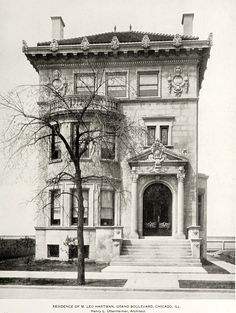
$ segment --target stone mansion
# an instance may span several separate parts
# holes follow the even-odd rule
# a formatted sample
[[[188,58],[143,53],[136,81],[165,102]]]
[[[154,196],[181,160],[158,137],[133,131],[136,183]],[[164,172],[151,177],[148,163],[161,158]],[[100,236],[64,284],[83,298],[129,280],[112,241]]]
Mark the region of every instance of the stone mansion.
[[[138,122],[145,131],[134,139],[139,142],[142,148],[137,154],[127,153],[121,150],[115,136],[111,136],[106,145],[99,145],[94,153],[90,148],[81,160],[84,171],[98,174],[110,170],[116,187],[97,178],[92,178],[85,181],[83,187],[84,211],[84,240],[86,257],[91,260],[114,262],[114,264],[128,264],[129,260],[128,256],[133,253],[138,266],[146,261],[141,257],[149,245],[160,250],[169,245],[170,249],[177,247],[176,254],[183,252],[182,264],[198,265],[206,252],[207,175],[198,173],[198,107],[199,95],[212,43],[212,33],[206,40],[202,40],[192,34],[193,14],[184,14],[182,19],[183,34],[172,35],[159,33],[134,31],[131,27],[129,31],[122,32],[116,31],[67,39],[64,39],[64,23],[62,18],[57,16],[52,17],[52,41],[40,42],[33,48],[23,41],[23,52],[39,75],[40,84],[51,83],[52,88],[61,92],[75,110],[80,110],[79,97],[87,92],[88,87],[95,88],[96,80],[93,69],[99,66],[104,69],[103,77],[104,83],[98,91],[98,100],[114,111],[121,112],[125,118]],[[46,213],[38,214],[36,228],[36,259],[46,258],[66,260],[76,257],[76,250],[71,249],[73,245],[66,245],[67,238],[75,238],[77,217],[76,207],[72,195],[74,186],[68,177],[59,182],[57,188],[48,186],[46,193],[50,203]],[[42,188],[50,177],[63,166],[64,146],[53,133],[47,148],[39,151],[39,183]],[[76,126],[66,113],[60,113],[59,117],[63,122],[63,132],[73,139]],[[55,101],[45,95],[39,99],[39,107],[53,105]],[[157,257],[152,264],[163,264]]]

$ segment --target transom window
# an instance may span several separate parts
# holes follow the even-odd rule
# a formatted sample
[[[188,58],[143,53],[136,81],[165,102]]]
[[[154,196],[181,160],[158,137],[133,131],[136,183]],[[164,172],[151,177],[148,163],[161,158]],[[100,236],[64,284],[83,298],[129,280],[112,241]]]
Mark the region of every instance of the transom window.
[[[85,95],[89,95],[94,93],[95,91],[95,75],[92,73],[83,74],[79,73],[81,74],[75,74],[75,92],[76,94]]]
[[[106,73],[106,92],[107,96],[114,97],[118,97],[118,98],[122,97],[126,97],[127,93],[127,74],[125,73]]]
[[[77,123],[72,123],[71,128],[71,141],[73,152],[77,157],[86,146],[87,144],[87,149],[85,150],[81,156],[83,158],[89,158],[89,149],[88,140],[86,140],[90,135],[89,131],[90,129],[90,123],[84,123],[80,125],[80,128]],[[78,137],[79,135],[80,133],[80,137]]]
[[[114,224],[114,191],[108,190],[101,190],[101,205],[100,218],[100,222],[101,226],[113,226]]]
[[[50,191],[51,201],[51,225],[60,225],[61,212],[60,197],[61,193],[59,189],[55,189]]]
[[[157,72],[139,72],[138,75],[138,96],[142,97],[154,96],[158,96],[159,75],[159,73]]]
[[[71,223],[72,225],[76,225],[78,221],[78,202],[75,193],[75,189],[72,189],[71,192]],[[85,226],[88,225],[88,219],[89,201],[89,190],[86,189],[82,191],[83,196],[84,214],[84,224]]]

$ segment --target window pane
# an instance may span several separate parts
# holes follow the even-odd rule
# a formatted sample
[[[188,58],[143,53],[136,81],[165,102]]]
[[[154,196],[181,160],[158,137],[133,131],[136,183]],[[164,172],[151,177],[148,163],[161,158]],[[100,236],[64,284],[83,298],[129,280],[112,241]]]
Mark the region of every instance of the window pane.
[[[77,199],[75,195],[75,191],[73,188],[72,192],[72,196],[71,194],[72,200],[72,208],[71,213],[72,211],[71,222],[73,224],[77,224],[78,218],[78,206]],[[83,197],[84,213],[84,225],[88,225],[88,209],[89,211],[88,203],[89,191],[87,190],[83,190],[82,193],[83,193]]]
[[[93,87],[94,85],[94,77],[92,76],[78,76],[77,79],[77,86],[80,87],[84,88],[85,87]]]
[[[154,126],[148,126],[147,129],[147,145],[152,145],[154,143],[155,139],[156,127]]]
[[[59,245],[48,245],[48,257],[59,257]]]
[[[107,83],[106,81],[107,87],[107,95],[113,97],[126,97],[127,83],[126,78],[126,74],[121,74],[118,73],[114,74],[107,74]]]
[[[154,85],[154,84],[157,85],[158,83],[158,75],[156,74],[140,74],[140,85],[151,85],[149,84]]]
[[[105,132],[103,140],[101,146],[101,158],[104,159],[115,159],[115,136],[116,135],[112,134],[111,135]]]
[[[60,190],[52,190],[51,193],[51,225],[60,225],[60,217],[61,213],[60,200]]]
[[[166,126],[161,126],[160,129],[160,141],[161,141],[163,145],[168,145],[168,128],[170,127]]]
[[[76,123],[72,123],[71,138],[72,148],[75,155],[78,155],[81,150],[80,151],[80,146],[83,148],[87,138],[90,136],[89,130],[90,126],[90,123],[85,123],[82,125],[80,125],[80,126],[79,132],[81,133],[86,131],[86,133],[78,139],[77,137],[78,135],[78,126]],[[89,145],[86,150],[81,157],[84,158],[89,158]]]
[[[109,226],[114,225],[114,192],[112,191],[108,191],[102,190],[101,193],[101,210],[100,215],[101,221],[101,225],[105,226]]]

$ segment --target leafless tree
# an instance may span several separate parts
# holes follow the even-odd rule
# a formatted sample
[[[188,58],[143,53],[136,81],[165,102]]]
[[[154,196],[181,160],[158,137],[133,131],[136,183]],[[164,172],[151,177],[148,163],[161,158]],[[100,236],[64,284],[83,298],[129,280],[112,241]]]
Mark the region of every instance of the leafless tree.
[[[118,146],[120,150],[128,151],[132,154],[138,152],[138,145],[133,138],[137,136],[137,132],[143,132],[143,130],[132,121],[128,121],[123,114],[118,100],[99,95],[99,90],[104,82],[104,71],[100,69],[96,70],[92,69],[94,73],[94,81],[93,88],[84,81],[81,80],[80,84],[85,86],[85,91],[81,96],[78,92],[76,98],[69,95],[65,95],[66,87],[66,82],[63,88],[58,89],[50,83],[39,86],[20,86],[6,96],[1,96],[0,103],[1,109],[6,109],[10,114],[9,125],[5,131],[8,135],[7,144],[14,149],[13,155],[31,147],[35,148],[37,145],[40,149],[50,146],[50,152],[52,159],[62,158],[63,160],[57,173],[45,182],[45,187],[39,191],[38,196],[41,196],[48,186],[52,185],[56,186],[63,179],[69,179],[74,183],[75,189],[73,196],[76,200],[78,209],[77,216],[78,269],[77,282],[80,285],[85,284],[84,265],[84,245],[83,230],[84,212],[83,195],[82,191],[83,183],[93,178],[98,178],[108,183],[113,184],[112,173],[112,165],[110,174],[99,171],[96,173],[91,173],[83,170],[82,161],[89,149],[93,153],[99,147],[103,146],[108,158],[113,154],[112,159],[114,156],[114,140],[119,142]],[[64,133],[63,129],[63,125],[67,124],[73,122],[72,138]],[[58,143],[65,147],[63,156]],[[44,203],[45,208],[49,203]]]

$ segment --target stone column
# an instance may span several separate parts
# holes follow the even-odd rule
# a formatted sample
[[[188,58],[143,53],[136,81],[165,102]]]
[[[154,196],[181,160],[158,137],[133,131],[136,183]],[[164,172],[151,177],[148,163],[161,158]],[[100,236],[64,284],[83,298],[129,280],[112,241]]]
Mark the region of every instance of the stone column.
[[[137,227],[138,223],[138,214],[137,209],[138,211],[137,204],[137,187],[138,175],[135,170],[132,170],[132,176],[131,195],[131,238],[138,238],[138,231]]]
[[[177,236],[179,238],[185,238],[184,231],[184,184],[185,172],[184,167],[179,167],[179,170],[177,174],[178,184],[178,195],[177,199],[178,205],[178,219]]]

